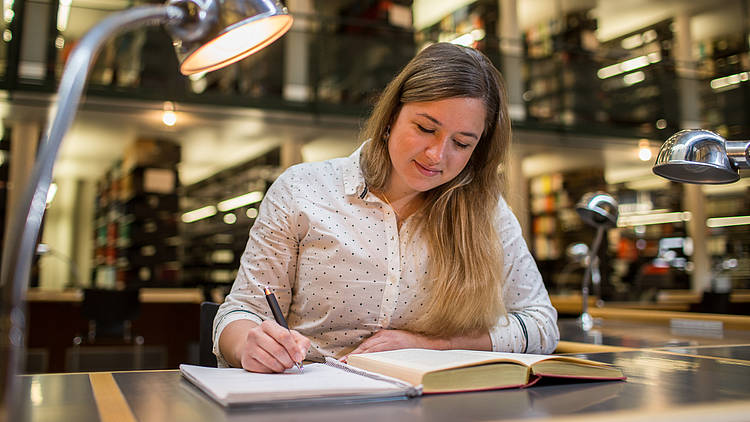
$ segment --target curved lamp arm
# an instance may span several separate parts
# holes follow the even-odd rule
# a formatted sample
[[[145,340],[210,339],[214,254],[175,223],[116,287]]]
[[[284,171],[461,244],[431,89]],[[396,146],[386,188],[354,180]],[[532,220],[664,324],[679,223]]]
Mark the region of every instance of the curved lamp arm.
[[[23,362],[24,333],[26,324],[23,303],[27,287],[27,282],[44,212],[47,193],[51,182],[53,166],[63,138],[73,120],[91,67],[105,41],[118,33],[137,26],[162,24],[184,19],[185,14],[180,7],[163,5],[136,7],[110,16],[102,21],[84,36],[72,51],[62,76],[58,92],[58,103],[54,118],[47,131],[47,136],[43,140],[29,180],[20,202],[12,215],[6,245],[3,249],[0,285],[2,289],[2,332],[8,334],[1,339],[0,358],[5,368],[2,381],[2,414],[9,420],[18,420],[13,417],[14,403],[19,403],[18,383],[15,379],[18,369]]]
[[[0,286],[2,293],[2,313],[0,321],[0,359],[6,370],[0,380],[0,395],[2,399],[0,410],[0,421],[15,419],[19,394],[16,376],[23,359],[25,320],[23,303],[33,256],[44,212],[47,193],[51,182],[53,165],[63,138],[73,120],[91,67],[100,49],[106,40],[120,32],[140,26],[165,24],[173,38],[177,53],[182,62],[180,70],[184,75],[221,68],[248,56],[275,41],[290,29],[293,19],[278,0],[167,0],[166,5],[137,7],[109,16],[84,35],[72,52],[61,79],[56,113],[46,132],[28,184],[12,218],[6,245],[3,250]]]

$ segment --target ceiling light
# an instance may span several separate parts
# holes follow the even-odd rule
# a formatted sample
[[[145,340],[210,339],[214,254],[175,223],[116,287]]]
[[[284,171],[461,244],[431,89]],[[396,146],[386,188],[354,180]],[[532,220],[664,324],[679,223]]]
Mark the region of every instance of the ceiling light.
[[[195,210],[184,213],[181,217],[181,220],[185,223],[191,223],[210,217],[214,216],[217,212],[216,206],[210,205]]]
[[[254,203],[259,202],[263,199],[263,192],[258,191],[254,191],[249,193],[225,200],[221,202],[217,205],[219,211],[225,212],[244,206]]]
[[[651,159],[652,155],[648,140],[642,139],[639,143],[638,156],[641,161],[648,161]]]
[[[617,222],[617,227],[643,226],[647,225],[671,223],[686,222],[691,219],[691,212],[669,212],[667,213],[654,213],[639,215],[620,216]]]
[[[628,74],[626,74],[623,78],[623,82],[628,86],[636,84],[641,82],[645,80],[645,73],[641,71],[637,71],[639,72],[635,72]]]
[[[708,218],[706,221],[706,226],[712,228],[733,226],[746,225],[750,225],[750,216],[734,216],[730,217],[722,217]]]
[[[163,107],[162,122],[167,126],[171,127],[175,125],[177,121],[177,116],[174,110],[174,104],[169,101],[165,101]]]
[[[639,47],[643,44],[643,40],[641,34],[637,34],[626,38],[621,41],[621,47],[627,49],[631,49]]]

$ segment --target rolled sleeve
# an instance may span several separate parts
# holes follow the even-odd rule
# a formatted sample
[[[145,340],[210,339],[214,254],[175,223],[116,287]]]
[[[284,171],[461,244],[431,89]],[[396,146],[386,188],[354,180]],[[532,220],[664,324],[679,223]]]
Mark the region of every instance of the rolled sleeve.
[[[540,274],[524,240],[519,223],[503,199],[500,198],[496,220],[496,225],[503,247],[503,273],[504,277],[503,298],[507,313],[490,332],[493,351],[519,352],[548,354],[554,351],[559,340],[559,331],[557,325],[557,311],[552,305]]]
[[[217,359],[218,367],[229,367],[219,347],[219,339],[222,331],[231,323],[238,320],[249,320],[259,324],[264,320],[252,312],[245,310],[238,310],[236,309],[222,314],[220,318],[215,318],[213,326],[213,352]]]
[[[273,291],[283,312],[288,313],[291,300],[292,286],[296,271],[297,243],[297,236],[292,229],[295,225],[294,197],[291,189],[293,176],[289,168],[269,189],[260,206],[259,214],[249,233],[249,239],[240,261],[240,267],[231,291],[217,312],[213,325],[213,351],[220,366],[228,366],[219,347],[219,341],[222,331],[231,323],[241,319],[250,320],[259,324],[265,319],[271,318],[270,311],[262,288],[268,287]]]

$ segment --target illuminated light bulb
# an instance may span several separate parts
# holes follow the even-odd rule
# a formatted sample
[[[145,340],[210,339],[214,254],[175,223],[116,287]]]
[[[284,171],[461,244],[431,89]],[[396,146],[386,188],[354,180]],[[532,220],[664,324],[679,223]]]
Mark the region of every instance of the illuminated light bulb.
[[[164,111],[162,117],[162,122],[167,126],[173,126],[176,124],[177,118],[176,114],[172,111]]]
[[[231,213],[228,213],[224,215],[223,219],[224,223],[229,224],[234,224],[237,220],[237,218],[235,214]]]
[[[170,127],[175,125],[177,121],[177,117],[174,111],[174,105],[171,101],[167,101],[163,103],[163,108],[162,121],[165,125]]]
[[[647,140],[643,139],[639,141],[639,145],[638,156],[641,161],[649,161],[652,157],[652,153]]]

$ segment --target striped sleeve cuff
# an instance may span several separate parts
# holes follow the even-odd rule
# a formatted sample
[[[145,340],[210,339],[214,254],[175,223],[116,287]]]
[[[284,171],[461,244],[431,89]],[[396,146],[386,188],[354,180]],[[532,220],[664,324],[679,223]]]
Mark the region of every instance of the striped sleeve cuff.
[[[213,352],[217,359],[218,367],[229,367],[229,365],[224,358],[219,348],[219,339],[222,332],[226,326],[235,321],[240,320],[249,320],[259,324],[264,320],[256,314],[246,310],[232,310],[222,316],[215,322],[213,332]]]
[[[528,325],[535,322],[528,319],[523,313],[510,312],[500,321],[502,322],[490,330],[490,337],[493,351],[519,353],[539,353],[541,348],[541,339],[538,331],[535,325]]]

